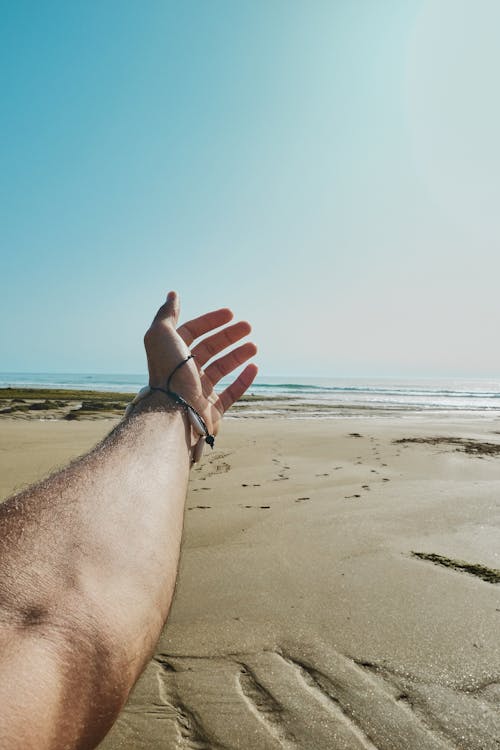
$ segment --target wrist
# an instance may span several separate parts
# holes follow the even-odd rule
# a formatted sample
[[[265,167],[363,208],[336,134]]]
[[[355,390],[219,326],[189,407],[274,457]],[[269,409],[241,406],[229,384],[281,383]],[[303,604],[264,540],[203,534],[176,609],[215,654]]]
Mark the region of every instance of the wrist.
[[[182,414],[184,410],[170,395],[162,391],[152,390],[147,386],[142,388],[131,403],[127,406],[124,417],[128,417],[147,412],[162,412],[173,413],[178,412]]]
[[[169,392],[162,388],[157,388],[150,386],[145,386],[140,390],[131,403],[127,406],[124,417],[124,421],[145,414],[167,414],[174,415],[179,414],[178,421],[183,423],[190,456],[191,464],[196,463],[201,459],[204,443],[208,442],[213,447],[213,436],[205,437],[200,437],[200,433],[207,430],[202,419],[203,428],[198,422],[199,415],[191,409],[187,403],[174,392]]]

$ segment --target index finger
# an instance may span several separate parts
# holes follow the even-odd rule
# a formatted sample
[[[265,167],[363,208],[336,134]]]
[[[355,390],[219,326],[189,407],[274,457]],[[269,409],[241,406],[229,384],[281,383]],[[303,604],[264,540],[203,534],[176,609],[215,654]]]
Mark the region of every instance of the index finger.
[[[177,332],[188,346],[197,338],[202,335],[229,322],[233,317],[232,311],[227,308],[221,308],[198,317],[183,324],[177,330]]]

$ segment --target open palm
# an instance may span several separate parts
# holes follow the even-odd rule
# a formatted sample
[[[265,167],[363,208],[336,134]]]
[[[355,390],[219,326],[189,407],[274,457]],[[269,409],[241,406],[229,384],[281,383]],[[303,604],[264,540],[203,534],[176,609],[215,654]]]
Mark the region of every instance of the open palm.
[[[225,307],[205,314],[177,327],[180,308],[178,294],[170,292],[165,303],[158,311],[144,338],[151,386],[165,388],[168,379],[175,367],[192,353],[193,357],[174,374],[170,386],[201,414],[211,434],[217,434],[221,418],[230,407],[249,388],[257,373],[257,367],[253,364],[247,365],[237,378],[218,395],[214,389],[217,383],[255,355],[257,348],[253,343],[247,342],[220,356],[223,351],[247,335],[252,328],[246,321],[228,325],[234,314]],[[217,331],[203,339],[192,347],[195,340],[213,331]]]

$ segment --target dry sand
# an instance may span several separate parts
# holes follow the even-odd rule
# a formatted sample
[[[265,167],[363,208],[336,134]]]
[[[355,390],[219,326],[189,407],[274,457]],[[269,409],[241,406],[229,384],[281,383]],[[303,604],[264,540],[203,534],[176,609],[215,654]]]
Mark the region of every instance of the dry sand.
[[[477,446],[477,441],[500,444],[499,423],[488,420],[407,417],[314,420],[228,419],[215,449],[192,474],[186,509],[186,521],[179,580],[173,608],[156,653],[101,750],[233,749],[390,750],[498,750],[500,746],[500,584],[496,583],[500,561],[500,457]],[[48,422],[3,420],[0,424],[0,491],[3,496],[90,447],[114,422]],[[464,437],[472,443],[435,442],[395,443],[399,438]]]

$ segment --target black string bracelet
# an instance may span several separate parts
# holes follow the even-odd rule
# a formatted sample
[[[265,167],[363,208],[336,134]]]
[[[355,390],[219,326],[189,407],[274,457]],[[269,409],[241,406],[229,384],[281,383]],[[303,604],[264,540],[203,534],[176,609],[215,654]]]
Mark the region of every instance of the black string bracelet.
[[[171,389],[170,384],[174,374],[191,359],[195,356],[191,354],[178,364],[171,373],[167,381],[166,388],[150,386],[150,391],[160,391],[171,397],[175,402],[185,408],[191,423],[194,428],[200,435],[204,435],[206,443],[213,449],[215,441],[215,436],[209,432],[208,428],[203,418],[196,409],[189,404],[182,396]]]
[[[166,388],[167,391],[170,391],[170,384],[173,377],[176,372],[191,359],[193,359],[195,355],[191,354],[179,363],[176,366],[169,376],[167,381]]]

